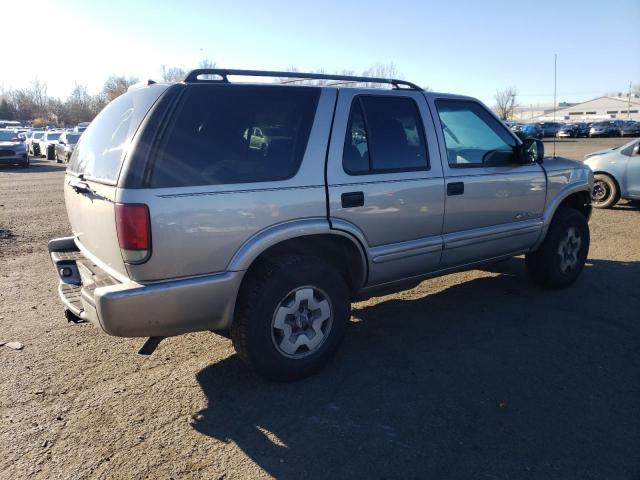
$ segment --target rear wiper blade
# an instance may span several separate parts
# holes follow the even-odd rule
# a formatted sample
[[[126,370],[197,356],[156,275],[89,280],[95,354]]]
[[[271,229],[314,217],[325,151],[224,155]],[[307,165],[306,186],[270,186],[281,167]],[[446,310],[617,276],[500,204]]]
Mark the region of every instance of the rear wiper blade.
[[[73,188],[76,193],[87,193],[94,194],[96,193],[80,175],[77,179],[70,180],[68,184],[72,188]]]

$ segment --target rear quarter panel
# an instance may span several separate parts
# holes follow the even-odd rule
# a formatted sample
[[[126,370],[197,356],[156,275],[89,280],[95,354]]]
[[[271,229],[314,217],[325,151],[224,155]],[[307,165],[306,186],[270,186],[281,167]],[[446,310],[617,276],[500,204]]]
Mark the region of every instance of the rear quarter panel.
[[[117,202],[145,203],[149,206],[152,235],[152,255],[145,264],[127,266],[130,277],[138,281],[151,281],[200,275],[225,271],[234,255],[248,239],[271,226],[293,220],[308,218],[327,218],[326,195],[324,179],[324,166],[335,101],[336,91],[323,90],[320,96],[316,113],[303,159],[298,172],[290,179],[284,181],[187,187],[148,189],[118,189]]]

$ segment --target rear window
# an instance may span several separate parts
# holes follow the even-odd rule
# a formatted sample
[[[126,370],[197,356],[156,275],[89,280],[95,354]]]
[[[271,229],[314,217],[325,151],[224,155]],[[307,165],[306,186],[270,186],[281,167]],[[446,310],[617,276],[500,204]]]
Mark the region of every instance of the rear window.
[[[82,174],[88,177],[112,183],[116,183],[126,150],[136,130],[155,101],[164,90],[159,87],[151,86],[123,94],[107,105],[96,117],[82,135],[72,155],[68,170],[76,174]]]
[[[318,88],[298,87],[212,85],[192,85],[188,89],[176,114],[168,128],[149,175],[149,186],[153,188],[259,182],[283,180],[292,177],[297,171],[304,155],[320,92]]]

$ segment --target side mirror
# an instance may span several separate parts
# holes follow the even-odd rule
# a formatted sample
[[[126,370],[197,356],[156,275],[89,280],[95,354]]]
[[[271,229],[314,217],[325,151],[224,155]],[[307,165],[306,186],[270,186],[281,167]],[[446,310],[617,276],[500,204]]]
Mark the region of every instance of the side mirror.
[[[516,157],[516,162],[520,164],[542,163],[544,156],[544,144],[541,140],[533,138],[524,138],[522,145],[517,146],[515,151]]]

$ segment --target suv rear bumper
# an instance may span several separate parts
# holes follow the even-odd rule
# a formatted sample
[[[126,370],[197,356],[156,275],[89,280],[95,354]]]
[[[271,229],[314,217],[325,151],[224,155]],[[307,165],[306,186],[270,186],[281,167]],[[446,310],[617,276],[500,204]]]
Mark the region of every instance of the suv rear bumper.
[[[196,331],[225,329],[230,326],[233,316],[236,297],[244,272],[228,272],[197,277],[142,284],[133,281],[122,283],[113,278],[79,251],[72,236],[49,241],[49,253],[60,278],[59,294],[64,306],[80,318],[95,324],[110,335],[125,337],[169,336]]]

